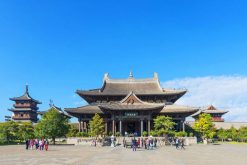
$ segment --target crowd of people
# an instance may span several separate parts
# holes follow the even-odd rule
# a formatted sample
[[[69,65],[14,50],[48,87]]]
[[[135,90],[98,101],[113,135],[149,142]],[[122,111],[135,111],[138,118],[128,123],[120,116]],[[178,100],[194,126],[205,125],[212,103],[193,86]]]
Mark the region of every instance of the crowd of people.
[[[185,146],[184,148],[185,144],[185,143],[183,138],[176,138],[174,139],[175,143],[176,149],[180,149],[178,148],[183,149],[185,150]]]
[[[134,138],[136,137],[131,138],[131,143],[130,145],[133,151],[136,151],[137,148],[143,148],[147,150],[152,150],[158,147],[157,146],[158,141],[156,137],[148,136],[150,137],[144,138],[140,137],[138,138]],[[177,150],[178,149],[184,149],[185,151],[185,142],[184,138],[171,138],[169,142],[170,144],[175,146]],[[123,142],[123,146],[127,148],[129,144],[128,143],[126,139],[124,137]]]
[[[147,138],[137,138],[137,140],[134,136],[131,140],[131,147],[133,151],[136,151],[136,148],[144,148],[148,150],[152,150],[157,147],[157,138],[154,138],[151,136]],[[124,137],[123,141],[124,147],[127,147],[127,142]]]
[[[41,151],[45,149],[47,151],[48,151],[48,147],[49,143],[47,139],[46,140],[44,139],[27,139],[25,143],[26,147],[26,150],[32,150],[36,149],[34,150],[39,150]]]

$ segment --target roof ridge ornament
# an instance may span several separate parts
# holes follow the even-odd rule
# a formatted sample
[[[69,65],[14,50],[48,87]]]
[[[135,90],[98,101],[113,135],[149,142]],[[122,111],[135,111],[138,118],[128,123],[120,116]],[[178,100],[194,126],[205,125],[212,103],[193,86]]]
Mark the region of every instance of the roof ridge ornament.
[[[132,68],[131,70],[130,68],[130,71],[129,78],[133,78]]]
[[[51,99],[50,98],[49,103],[50,108],[54,106],[53,100]]]
[[[109,80],[109,73],[105,73],[104,76],[103,81]]]
[[[26,83],[26,89],[25,93],[28,94],[29,94],[28,87],[28,83]]]
[[[153,77],[156,79],[158,79],[158,73],[156,72],[154,72]]]

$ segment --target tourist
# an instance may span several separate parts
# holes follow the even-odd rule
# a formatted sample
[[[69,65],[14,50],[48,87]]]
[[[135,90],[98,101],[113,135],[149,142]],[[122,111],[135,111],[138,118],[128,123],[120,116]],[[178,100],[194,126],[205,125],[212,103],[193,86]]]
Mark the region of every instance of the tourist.
[[[137,137],[137,132],[134,132],[134,137]]]
[[[175,144],[177,150],[179,147],[179,139],[177,138],[175,138]]]
[[[136,139],[134,137],[132,140],[132,147],[133,151],[136,151]]]
[[[138,138],[138,147],[140,147],[140,142],[141,144],[140,138]]]
[[[146,149],[149,150],[150,145],[150,141],[148,137],[146,140]]]
[[[30,146],[31,150],[33,150],[34,142],[34,140],[32,138],[30,141]]]
[[[48,147],[49,143],[47,139],[46,139],[44,143],[45,145],[45,150],[48,151]]]
[[[184,149],[185,151],[184,142],[185,144],[183,137],[181,140],[181,149]]]
[[[44,150],[44,147],[45,143],[43,137],[42,139],[42,150]]]
[[[115,136],[114,137],[114,142],[113,140],[114,146],[115,147],[117,143],[116,144],[117,140]]]
[[[154,138],[154,146],[156,149],[157,145],[157,138]]]
[[[27,151],[29,147],[29,141],[28,138],[25,142],[26,148]]]
[[[38,150],[39,146],[39,141],[36,137],[35,144],[36,150]]]
[[[126,147],[125,136],[123,139],[123,147]]]
[[[42,140],[39,140],[39,150],[42,150]]]
[[[153,147],[153,139],[151,138],[149,142],[150,148],[152,151]]]
[[[145,149],[147,149],[147,139],[146,137],[144,141]]]
[[[129,136],[128,135],[128,134],[125,130],[125,137]]]
[[[144,143],[143,137],[142,136],[141,143],[141,147],[143,147]]]

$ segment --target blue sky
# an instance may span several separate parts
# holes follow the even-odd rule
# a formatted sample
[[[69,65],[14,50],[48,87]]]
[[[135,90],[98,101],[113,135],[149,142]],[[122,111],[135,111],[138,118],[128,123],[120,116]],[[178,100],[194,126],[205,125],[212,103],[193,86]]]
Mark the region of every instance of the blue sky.
[[[40,110],[48,109],[49,99],[53,100],[56,105],[62,107],[79,107],[81,99],[75,95],[75,89],[87,89],[101,87],[103,74],[108,71],[111,77],[118,78],[127,77],[131,68],[135,77],[151,77],[153,72],[158,72],[161,82],[188,77],[197,77],[231,75],[237,75],[246,76],[247,66],[247,13],[246,9],[247,3],[239,0],[235,1],[220,0],[204,1],[177,1],[173,0],[161,1],[59,1],[12,0],[14,1],[0,1],[0,104],[0,121],[4,121],[4,115],[12,114],[6,110],[14,104],[8,98],[21,95],[24,91],[26,82],[30,85],[30,92],[33,97],[43,102],[40,106]]]

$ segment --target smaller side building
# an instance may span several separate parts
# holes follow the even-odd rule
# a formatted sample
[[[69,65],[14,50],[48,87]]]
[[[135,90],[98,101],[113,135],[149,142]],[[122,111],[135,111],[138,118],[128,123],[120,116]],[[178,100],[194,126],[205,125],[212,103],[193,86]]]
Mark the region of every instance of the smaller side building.
[[[35,123],[38,121],[37,115],[38,117],[37,110],[39,109],[37,105],[40,104],[41,104],[41,102],[32,98],[29,93],[28,86],[29,85],[26,85],[26,89],[24,94],[22,96],[18,97],[14,97],[9,99],[15,102],[15,103],[11,109],[8,110],[14,113],[12,115],[12,120],[15,121],[29,121]]]
[[[62,110],[63,109],[56,106],[51,102],[50,104],[50,108],[48,110],[44,111],[38,111],[37,113],[42,116],[43,115],[50,110],[53,109],[57,111],[61,114],[70,119],[71,118],[73,117],[71,116],[66,112]]]
[[[229,111],[221,110],[218,109],[212,105],[209,106],[200,110],[196,113],[191,116],[196,120],[198,119],[200,114],[210,114],[212,117],[213,122],[224,122],[224,119],[221,117]]]

